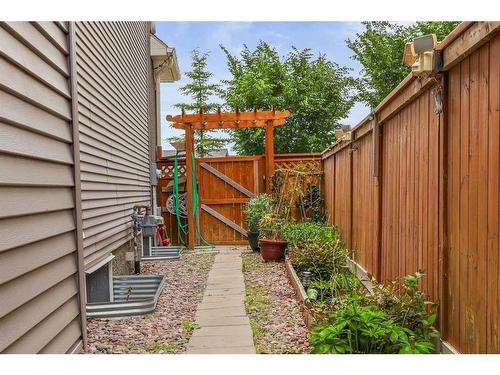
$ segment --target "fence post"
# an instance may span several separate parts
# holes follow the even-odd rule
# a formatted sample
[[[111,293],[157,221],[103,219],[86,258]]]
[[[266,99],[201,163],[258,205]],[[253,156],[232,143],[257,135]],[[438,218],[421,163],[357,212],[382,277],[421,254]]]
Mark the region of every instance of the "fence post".
[[[266,193],[271,195],[272,191],[271,186],[272,176],[274,173],[274,128],[273,121],[269,120],[266,124],[265,131],[265,159],[266,169],[265,167],[266,173]]]
[[[439,253],[438,257],[439,261],[438,266],[438,290],[440,302],[439,309],[439,326],[444,338],[446,338],[447,331],[445,315],[447,311],[448,279],[448,238],[447,217],[448,213],[447,202],[447,187],[448,173],[447,169],[448,149],[447,139],[448,121],[448,87],[447,72],[443,72],[441,80],[441,93],[442,109],[438,116],[439,132],[439,141],[438,146],[439,150],[438,195],[439,193],[438,204],[438,239]]]
[[[378,121],[378,114],[373,112],[372,145],[372,174],[375,179],[375,201],[374,218],[376,226],[375,229],[375,244],[377,257],[376,258],[376,264],[374,268],[375,278],[380,281],[382,280],[382,218],[383,220],[382,211],[382,196],[383,189],[382,170],[383,166],[382,157],[382,147],[383,143],[382,141],[383,133],[380,125]]]
[[[185,129],[185,140],[186,162],[186,182],[187,202],[188,240],[188,248],[191,249],[195,247],[195,240],[196,224],[193,209],[193,195],[194,191],[193,186],[193,176],[194,172],[192,163],[194,155],[194,132],[192,124],[188,124]]]

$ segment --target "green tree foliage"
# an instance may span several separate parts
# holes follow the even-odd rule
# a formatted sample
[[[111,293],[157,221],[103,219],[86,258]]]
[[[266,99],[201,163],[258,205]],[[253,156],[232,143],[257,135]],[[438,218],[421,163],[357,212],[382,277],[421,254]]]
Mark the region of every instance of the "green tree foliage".
[[[322,55],[315,58],[309,49],[299,50],[294,48],[281,60],[275,49],[263,41],[252,51],[245,45],[239,57],[233,55],[221,44],[221,49],[225,52],[232,78],[223,82],[226,86],[222,96],[231,110],[238,106],[241,110],[251,110],[254,106],[259,109],[270,109],[274,104],[277,110],[288,109],[291,113],[286,125],[275,129],[275,153],[312,152],[321,151],[334,141],[334,127],[339,126],[339,120],[346,117],[353,103],[352,92],[354,81],[348,74],[348,69],[339,66]],[[251,128],[232,131],[232,137],[238,154],[248,155],[264,153],[264,130]]]
[[[363,22],[364,31],[356,34],[356,39],[349,39],[345,42],[354,53],[353,59],[359,61],[363,67],[361,76],[356,82],[358,94],[358,99],[373,108],[377,106],[405,77],[410,72],[410,68],[402,65],[402,60],[405,43],[410,41],[415,37],[433,33],[437,36],[438,41],[443,39],[447,35],[457,26],[458,22],[420,22],[407,26],[383,21],[385,22]]]
[[[207,60],[209,56],[208,52],[202,53],[196,48],[192,53],[191,71],[185,72],[186,76],[190,79],[190,82],[180,88],[181,93],[191,99],[191,102],[185,103],[178,103],[174,106],[189,112],[199,113],[200,111],[207,112],[215,110],[219,105],[211,100],[222,92],[219,84],[211,83],[210,80],[213,74],[207,70]],[[195,133],[195,145],[197,156],[206,156],[210,151],[220,149],[227,144],[227,140],[210,136],[211,131],[205,130],[197,130]],[[180,141],[180,137],[171,137],[169,141]]]

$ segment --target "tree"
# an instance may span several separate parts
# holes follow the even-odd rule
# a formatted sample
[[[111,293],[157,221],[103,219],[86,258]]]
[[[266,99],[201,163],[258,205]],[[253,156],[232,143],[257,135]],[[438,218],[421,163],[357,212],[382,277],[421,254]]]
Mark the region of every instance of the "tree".
[[[411,70],[410,68],[402,65],[402,60],[405,43],[418,36],[434,33],[440,41],[457,26],[458,22],[419,22],[408,26],[387,22],[363,22],[365,30],[357,34],[355,39],[346,41],[347,45],[354,53],[353,59],[359,61],[363,67],[360,78],[356,82],[357,91],[359,100],[374,108],[402,81]]]
[[[174,106],[180,109],[198,113],[202,111],[207,112],[215,110],[219,105],[211,100],[220,94],[221,88],[219,84],[210,83],[210,79],[213,74],[207,71],[207,60],[209,56],[209,52],[200,53],[198,49],[193,49],[192,56],[191,71],[185,72],[186,76],[190,79],[190,82],[180,88],[181,93],[186,96],[190,97],[192,101],[189,103],[177,103]],[[197,155],[202,156],[206,156],[210,151],[222,148],[227,142],[227,140],[210,136],[210,131],[206,130],[195,130],[195,147]],[[179,141],[180,137],[170,137],[169,141]]]
[[[288,109],[291,113],[285,126],[275,128],[275,153],[312,152],[321,151],[334,141],[334,128],[340,126],[339,120],[346,117],[353,103],[352,94],[353,80],[348,74],[348,69],[339,66],[322,55],[314,58],[309,49],[299,50],[294,48],[281,60],[275,49],[262,40],[253,52],[245,45],[239,57],[233,56],[225,47],[220,45],[228,60],[228,65],[232,78],[223,81],[226,87],[222,94],[229,108],[238,107],[242,110],[250,110],[254,107],[261,109],[270,109],[274,104],[277,110]],[[232,140],[235,144],[234,148],[240,155],[264,154],[264,130],[260,128],[232,130]]]

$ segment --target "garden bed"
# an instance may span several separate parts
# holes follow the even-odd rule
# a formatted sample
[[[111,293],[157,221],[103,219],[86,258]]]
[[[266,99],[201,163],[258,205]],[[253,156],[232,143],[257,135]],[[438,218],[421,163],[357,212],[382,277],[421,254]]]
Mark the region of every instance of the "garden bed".
[[[180,353],[184,351],[195,326],[194,322],[197,306],[201,301],[210,269],[214,260],[215,253],[193,253],[186,252],[181,254],[180,259],[168,261],[151,261],[141,264],[141,273],[146,274],[157,274],[165,276],[165,285],[159,299],[155,310],[150,314],[117,319],[88,319],[88,348],[87,353]]]
[[[257,353],[266,354],[277,354],[310,353],[310,348],[308,341],[308,328],[302,317],[300,303],[296,300],[294,288],[289,281],[285,264],[270,262],[265,264],[258,253],[242,253],[246,292],[245,305],[252,329]]]

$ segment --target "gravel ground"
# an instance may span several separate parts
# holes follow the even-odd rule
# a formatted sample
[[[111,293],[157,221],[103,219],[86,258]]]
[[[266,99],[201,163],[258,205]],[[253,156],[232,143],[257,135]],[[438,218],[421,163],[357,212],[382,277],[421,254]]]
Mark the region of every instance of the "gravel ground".
[[[179,353],[183,352],[195,326],[194,321],[197,306],[201,301],[209,272],[215,257],[215,253],[182,253],[181,259],[173,261],[151,262],[144,262],[141,266],[141,272],[145,274],[161,274],[166,276],[166,282],[155,311],[151,314],[115,319],[88,319],[88,348],[87,353]]]
[[[302,317],[298,303],[295,298],[294,291],[288,280],[284,263],[263,262],[259,253],[243,253],[243,266],[246,289],[246,309],[249,316],[254,336],[254,341],[257,353],[276,354],[309,353],[311,349],[308,343],[308,331]]]

